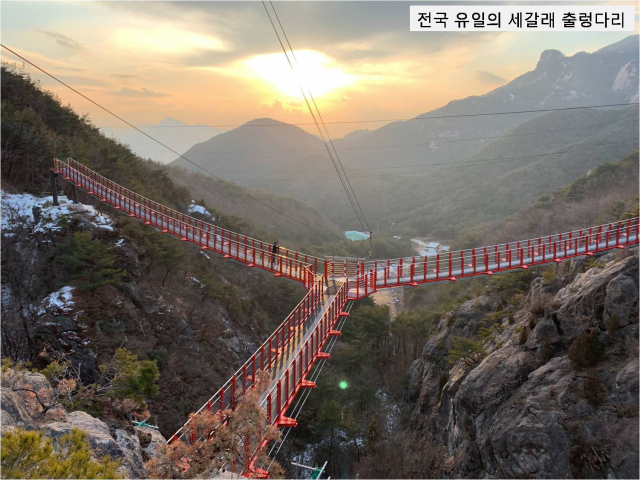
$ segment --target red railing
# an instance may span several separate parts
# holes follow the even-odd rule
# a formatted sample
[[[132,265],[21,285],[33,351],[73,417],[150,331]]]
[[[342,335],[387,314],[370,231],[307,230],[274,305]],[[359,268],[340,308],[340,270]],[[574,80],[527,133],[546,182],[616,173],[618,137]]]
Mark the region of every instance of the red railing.
[[[344,315],[343,308],[347,301],[348,281],[341,285],[312,331],[298,352],[285,369],[281,371],[276,381],[266,393],[263,404],[266,408],[268,421],[279,426],[287,426],[290,422],[284,415],[299,390],[305,387],[304,380],[317,359],[323,357],[321,350],[329,337],[340,333],[332,329],[340,316]]]
[[[357,299],[368,295],[381,288],[388,288],[449,280],[454,281],[460,278],[478,275],[492,275],[499,272],[561,261],[573,257],[593,254],[638,243],[640,234],[639,218],[635,217],[630,219],[564,233],[496,245],[451,252],[444,252],[431,256],[423,257],[419,256],[385,260],[361,262],[357,269],[358,273],[349,292],[349,298]]]
[[[196,244],[204,250],[210,250],[246,264],[250,267],[257,267],[271,272],[278,276],[283,276],[302,282],[307,289],[312,287],[314,274],[324,274],[327,268],[325,260],[281,247],[278,255],[272,255],[270,244],[216,226],[176,211],[145,198],[101,176],[70,158],[68,165],[58,159],[54,159],[54,171],[60,174],[102,201],[110,204],[114,207],[142,220],[148,225],[161,229],[163,233],[172,234],[183,240]]]
[[[54,170],[101,200],[167,233],[252,267],[257,267],[302,282],[309,292],[276,330],[244,364],[198,411],[233,409],[244,392],[255,386],[258,371],[271,372],[271,382],[260,400],[270,423],[280,426],[292,426],[296,422],[284,415],[300,389],[314,386],[305,379],[317,358],[327,358],[322,349],[330,335],[340,335],[333,328],[347,301],[365,297],[378,289],[450,280],[476,275],[492,275],[498,272],[548,263],[636,244],[640,235],[638,218],[564,233],[492,246],[442,253],[427,257],[413,257],[363,262],[357,259],[321,259],[280,247],[280,255],[271,255],[269,244],[216,226],[168,208],[120,186],[71,159],[68,164],[54,158]],[[328,294],[325,286],[328,276],[345,277],[334,294]],[[193,441],[188,422],[170,438],[170,442],[180,438]],[[320,302],[326,294],[330,299],[326,305]]]
[[[298,330],[306,325],[311,315],[324,295],[324,278],[319,276],[310,291],[274,332],[236,372],[195,414],[199,413],[205,409],[215,412],[226,409],[234,409],[239,399],[246,390],[255,386],[258,371],[270,372],[287,350],[291,341],[295,337]],[[168,440],[171,442],[183,437],[188,430],[189,420]]]

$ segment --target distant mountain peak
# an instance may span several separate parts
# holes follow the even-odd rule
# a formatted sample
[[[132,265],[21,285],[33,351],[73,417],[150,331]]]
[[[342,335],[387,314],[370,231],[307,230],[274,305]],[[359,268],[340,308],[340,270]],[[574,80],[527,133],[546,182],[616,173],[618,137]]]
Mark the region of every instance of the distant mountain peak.
[[[244,125],[291,125],[274,119],[269,118],[257,118],[245,123]]]
[[[367,129],[359,129],[361,130],[356,130],[348,134],[341,139],[343,140],[351,140],[359,138],[371,133],[371,130]]]
[[[563,53],[558,50],[553,49],[549,49],[542,52],[539,59],[536,69],[545,68],[551,65],[558,65],[567,58]]]
[[[157,126],[186,126],[189,125],[185,123],[171,117],[167,117],[159,123],[158,122]]]

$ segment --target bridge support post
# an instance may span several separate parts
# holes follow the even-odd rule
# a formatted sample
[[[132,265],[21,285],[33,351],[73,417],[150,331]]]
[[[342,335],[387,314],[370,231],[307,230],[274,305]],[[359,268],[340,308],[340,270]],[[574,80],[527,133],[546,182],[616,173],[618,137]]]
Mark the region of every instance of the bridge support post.
[[[49,175],[50,183],[52,191],[53,201],[53,205],[55,206],[59,206],[59,203],[57,193],[57,189],[55,180],[56,174],[53,170],[50,170]]]
[[[78,199],[78,195],[77,186],[74,184],[72,184],[72,192],[73,204],[77,204],[79,203]]]

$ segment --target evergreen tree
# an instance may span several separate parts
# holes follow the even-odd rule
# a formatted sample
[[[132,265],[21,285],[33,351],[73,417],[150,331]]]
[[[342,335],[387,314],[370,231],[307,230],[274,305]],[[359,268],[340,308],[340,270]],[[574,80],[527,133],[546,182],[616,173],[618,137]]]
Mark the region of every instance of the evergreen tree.
[[[108,376],[112,375],[110,395],[118,399],[131,398],[142,402],[147,398],[157,395],[158,389],[156,382],[159,377],[159,371],[155,360],[147,360],[139,361],[138,358],[125,348],[121,348],[116,351],[112,362],[108,365],[103,365],[99,368]]]
[[[165,267],[165,271],[162,283],[163,288],[170,274],[170,273],[180,266],[184,257],[184,252],[182,249],[182,243],[176,239],[159,234],[153,234],[148,236],[147,253],[151,259]]]
[[[2,449],[1,454],[2,478],[47,478],[70,479],[91,478],[95,479],[110,478],[121,478],[116,475],[116,470],[120,465],[120,461],[113,461],[107,456],[97,461],[92,460],[93,453],[88,442],[86,432],[73,428],[71,432],[62,436],[55,444],[51,439],[46,437],[39,431],[27,431],[23,429],[15,429],[3,434],[1,442]]]
[[[76,232],[75,234],[66,238],[62,246],[62,252],[57,259],[70,270],[73,285],[84,290],[88,290],[93,294],[98,287],[110,284],[120,284],[123,273],[122,270],[114,268],[116,257],[111,251],[111,249],[98,240],[93,240],[91,232]]]

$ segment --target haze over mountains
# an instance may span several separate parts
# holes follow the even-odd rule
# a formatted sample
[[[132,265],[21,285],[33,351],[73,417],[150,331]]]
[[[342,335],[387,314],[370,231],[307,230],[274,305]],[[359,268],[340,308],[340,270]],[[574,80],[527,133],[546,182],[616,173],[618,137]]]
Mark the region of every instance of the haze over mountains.
[[[192,126],[171,117],[168,117],[152,127],[143,127],[141,130],[158,139],[178,152],[183,153],[195,144],[205,141],[223,132],[223,130],[199,124]],[[100,127],[104,134],[116,139],[122,143],[130,146],[135,153],[144,158],[149,158],[163,164],[169,163],[175,159],[176,155],[142,134],[130,128],[118,128]]]
[[[603,161],[614,160],[637,148],[638,111],[636,106],[595,109],[566,110],[561,112],[468,116],[479,114],[638,102],[638,36],[634,35],[593,53],[580,52],[568,58],[557,50],[544,50],[535,69],[486,94],[453,101],[441,108],[419,115],[425,119],[394,122],[374,130],[360,130],[334,142],[372,227],[385,232],[393,222],[417,232],[453,235],[481,219],[489,219],[514,213],[523,204],[576,178]],[[359,227],[320,139],[296,127],[268,119],[258,119],[192,147],[184,155],[226,179],[268,191],[294,195],[317,208],[345,229]],[[495,209],[478,212],[479,202],[492,198]],[[194,168],[179,158],[172,165]],[[470,167],[473,162],[493,162],[486,166]],[[431,117],[466,115],[449,119]],[[425,170],[442,169],[436,174]],[[459,215],[452,221],[448,216]]]

